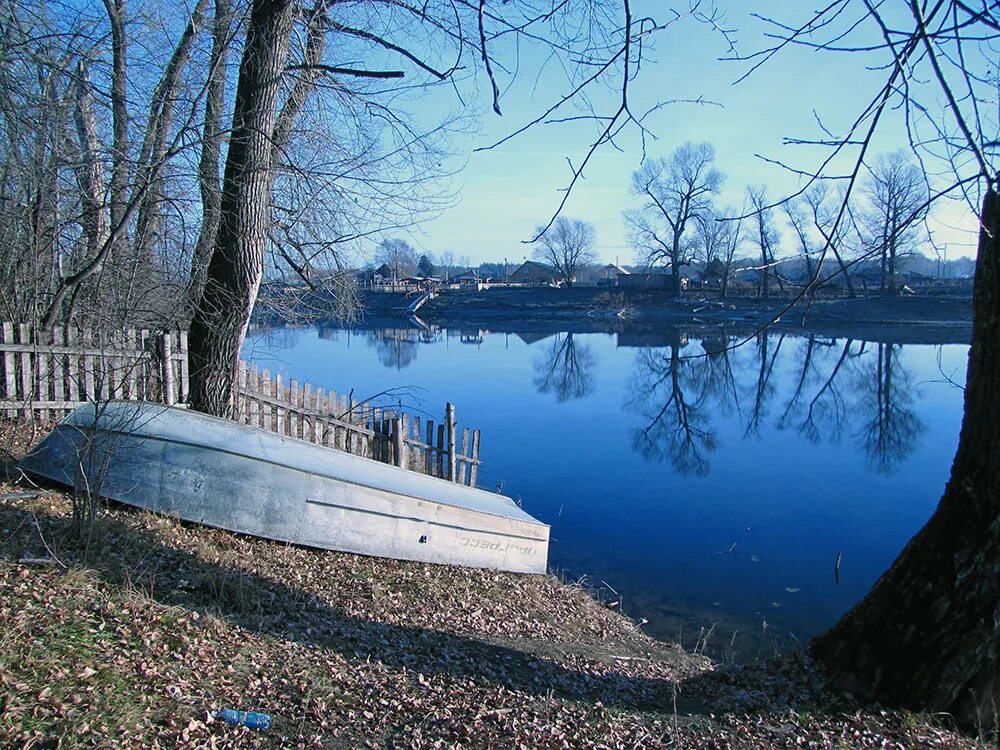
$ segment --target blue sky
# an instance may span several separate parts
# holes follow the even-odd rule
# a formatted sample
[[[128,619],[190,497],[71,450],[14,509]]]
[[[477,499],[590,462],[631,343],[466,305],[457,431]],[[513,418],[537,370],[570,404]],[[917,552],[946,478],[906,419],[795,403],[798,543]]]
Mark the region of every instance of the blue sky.
[[[809,169],[821,156],[817,149],[783,145],[782,138],[819,136],[814,110],[833,131],[842,130],[879,87],[885,75],[868,69],[858,55],[837,55],[800,48],[787,49],[743,83],[732,85],[747,68],[747,63],[719,61],[728,53],[724,39],[705,25],[685,21],[659,35],[632,94],[637,112],[660,100],[706,99],[722,105],[680,103],[667,106],[647,121],[657,140],[646,143],[649,156],[667,156],[684,141],[708,141],[717,148],[717,166],[728,175],[719,203],[740,205],[746,184],[766,184],[774,198],[798,189],[799,178],[758,158],[758,154]],[[542,61],[536,51],[522,56],[521,74],[504,93],[502,118],[490,112],[480,115],[473,133],[455,138],[456,165],[466,164],[452,182],[457,204],[409,233],[408,239],[421,250],[437,254],[446,249],[475,263],[507,259],[514,264],[531,255],[532,247],[524,243],[557,207],[568,178],[567,157],[578,163],[592,138],[589,126],[575,124],[538,127],[493,151],[473,153],[473,147],[488,145],[544,110],[555,92],[566,91],[566,80],[549,68],[539,79],[523,73]],[[563,214],[591,221],[597,229],[599,257],[604,261],[632,262],[635,254],[625,238],[621,212],[635,203],[629,192],[630,174],[641,164],[641,143],[634,130],[620,140],[621,152],[606,147],[596,155],[568,202]],[[764,45],[764,23],[750,16],[750,9],[784,19],[801,20],[812,7],[798,2],[728,2],[727,27],[736,29],[737,48],[744,54]],[[948,258],[974,254],[975,221],[966,204],[956,202],[939,205],[932,228],[939,243],[948,243]],[[891,112],[870,153],[894,150],[907,144],[901,114]],[[418,115],[462,108],[456,97],[442,89],[415,102]],[[665,15],[665,3],[637,2],[637,12]],[[792,238],[783,232],[785,254],[793,251]]]

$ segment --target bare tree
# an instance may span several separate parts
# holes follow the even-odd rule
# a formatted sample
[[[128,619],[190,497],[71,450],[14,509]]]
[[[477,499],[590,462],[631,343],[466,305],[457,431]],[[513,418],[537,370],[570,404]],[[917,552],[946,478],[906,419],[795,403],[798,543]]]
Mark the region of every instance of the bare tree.
[[[46,265],[31,261],[37,294],[15,303],[16,318],[52,326],[82,309],[90,325],[150,322],[151,317],[170,315],[177,299],[167,291],[177,282],[162,261],[173,226],[166,222],[168,164],[189,150],[196,139],[188,138],[201,101],[201,90],[185,77],[202,38],[208,3],[202,0],[189,8],[165,5],[144,7],[143,13],[133,13],[124,0],[113,0],[67,13],[61,6],[24,0],[7,5],[0,24],[9,48],[0,87],[2,130],[10,140],[3,156],[8,198],[22,185],[35,200],[16,200],[30,210],[20,212],[7,203],[0,215],[5,228],[37,242],[20,241],[2,251],[11,260],[25,250]],[[129,65],[129,50],[147,50],[143,66]],[[44,221],[37,221],[29,207],[45,202]],[[33,140],[36,152],[27,160],[21,145]],[[6,273],[1,284],[7,297],[9,278]],[[26,234],[15,227],[27,219]],[[16,283],[24,285],[23,264]]]
[[[396,238],[383,240],[378,246],[375,256],[375,262],[379,264],[385,264],[392,270],[394,282],[411,275],[415,272],[418,262],[416,254],[412,247],[404,240]]]
[[[693,248],[686,235],[696,222],[709,211],[714,195],[718,193],[724,179],[723,173],[713,167],[715,151],[709,143],[688,143],[681,145],[669,158],[649,159],[632,176],[632,192],[642,200],[641,207],[625,212],[625,221],[642,265],[666,264],[670,267],[672,292],[676,297],[681,295],[681,268],[690,263]]]
[[[824,273],[824,266],[827,250],[833,253],[849,297],[856,295],[846,258],[849,247],[848,236],[857,234],[857,228],[850,210],[850,205],[842,195],[832,194],[826,183],[817,183],[808,189],[802,196],[802,202],[807,207],[813,228],[822,240],[817,249],[819,255],[815,272],[810,271],[810,279],[827,280],[831,276]],[[840,215],[840,207],[847,207],[847,212],[845,216]]]
[[[910,160],[904,151],[900,150],[876,158],[870,168],[870,176],[864,188],[870,206],[863,222],[868,231],[868,245],[879,259],[880,292],[892,295],[897,292],[897,275],[900,259],[905,255],[913,252],[913,247],[920,237],[929,207],[928,201],[929,195],[925,176]]]
[[[764,299],[769,299],[769,281],[772,276],[777,276],[774,270],[775,260],[775,251],[779,237],[773,226],[773,208],[770,204],[767,194],[766,186],[747,186],[747,197],[751,208],[754,227],[750,234],[751,240],[758,248],[759,265],[757,269],[758,295]]]
[[[439,270],[444,276],[446,283],[450,281],[451,274],[455,265],[455,256],[454,252],[450,250],[445,250],[440,255],[440,260],[438,266]]]
[[[703,277],[709,275],[718,276],[720,298],[726,298],[735,260],[745,239],[744,228],[744,219],[740,217],[732,218],[735,214],[734,210],[729,208],[718,210],[713,207],[708,207],[696,222],[694,244],[696,257],[704,266]]]
[[[538,241],[532,255],[538,260],[547,263],[557,270],[566,286],[572,286],[580,266],[596,263],[597,256],[594,246],[596,242],[596,231],[591,223],[581,220],[560,216],[555,220],[550,228],[546,230],[542,227],[538,227]]]

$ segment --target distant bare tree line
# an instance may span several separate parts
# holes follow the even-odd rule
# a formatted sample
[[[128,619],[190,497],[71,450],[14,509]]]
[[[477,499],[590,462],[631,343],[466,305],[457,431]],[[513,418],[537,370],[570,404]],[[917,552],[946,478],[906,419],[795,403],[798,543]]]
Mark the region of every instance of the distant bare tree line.
[[[680,296],[682,268],[698,262],[725,296],[737,268],[755,283],[759,297],[768,298],[773,284],[801,287],[810,295],[825,283],[841,284],[849,297],[857,293],[852,278],[861,260],[874,260],[879,267],[878,288],[883,293],[896,294],[901,261],[930,240],[924,223],[929,214],[929,192],[924,174],[903,150],[877,156],[867,168],[860,195],[852,198],[843,217],[839,214],[846,196],[818,181],[798,195],[774,202],[765,185],[747,185],[742,208],[715,205],[726,176],[714,167],[715,151],[710,143],[687,143],[678,147],[668,158],[651,158],[633,174],[631,189],[640,205],[625,212],[624,219],[639,267],[668,270],[672,294]],[[780,251],[779,206],[798,245],[793,254]],[[801,262],[803,272],[793,277],[781,271],[781,265],[793,259]]]

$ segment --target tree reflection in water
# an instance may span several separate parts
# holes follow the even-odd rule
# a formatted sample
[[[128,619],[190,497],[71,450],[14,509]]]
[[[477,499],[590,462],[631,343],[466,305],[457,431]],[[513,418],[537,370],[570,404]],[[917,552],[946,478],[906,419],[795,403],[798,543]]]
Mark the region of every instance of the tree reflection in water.
[[[364,332],[383,366],[399,371],[411,365],[417,358],[420,331],[413,329],[381,329]]]
[[[547,351],[542,352],[534,361],[534,385],[540,394],[554,393],[558,402],[582,398],[590,394],[594,389],[594,369],[596,365],[596,358],[589,344],[577,341],[571,332],[555,336]]]
[[[900,358],[901,347],[893,344],[877,343],[875,357],[866,360],[858,379],[859,400],[858,413],[863,419],[857,434],[858,441],[865,451],[870,466],[880,473],[891,475],[898,466],[916,447],[917,439],[923,430],[923,424],[912,407],[916,391],[911,373],[903,367]]]
[[[669,332],[667,346],[643,348],[637,355],[625,407],[639,415],[643,423],[631,433],[633,449],[648,461],[669,462],[679,474],[705,476],[711,469],[709,457],[718,444],[715,420],[736,415],[745,437],[758,437],[769,425],[779,430],[793,430],[811,443],[839,443],[846,430],[855,436],[873,470],[891,475],[913,451],[924,428],[912,406],[917,393],[911,372],[903,366],[901,345],[830,340],[813,334],[797,340],[781,333],[761,333],[739,347],[740,338],[718,329],[702,334],[699,347],[679,330]]]
[[[632,447],[647,460],[660,461],[669,460],[679,473],[706,476],[711,468],[707,455],[715,450],[717,443],[715,434],[708,423],[711,415],[708,403],[715,391],[728,392],[728,388],[719,386],[727,380],[728,362],[720,366],[719,355],[691,356],[680,354],[687,341],[678,331],[673,331],[673,340],[666,351],[658,348],[644,348],[638,353],[630,398],[625,406],[641,415],[645,425],[632,432]]]

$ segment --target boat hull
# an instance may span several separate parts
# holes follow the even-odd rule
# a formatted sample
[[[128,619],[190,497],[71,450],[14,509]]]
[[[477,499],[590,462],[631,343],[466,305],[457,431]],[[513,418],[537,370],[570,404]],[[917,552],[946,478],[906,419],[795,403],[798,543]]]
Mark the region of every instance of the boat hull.
[[[72,487],[84,482],[97,494],[130,505],[193,522],[288,543],[376,556],[529,573],[545,573],[550,528],[525,513],[510,498],[405,470],[365,458],[175,407],[129,402],[81,406],[31,451],[20,464],[28,472]]]

